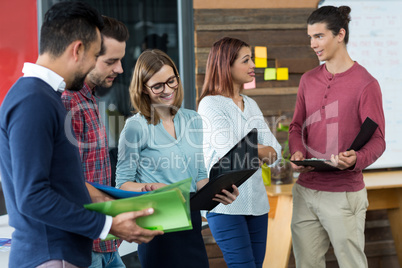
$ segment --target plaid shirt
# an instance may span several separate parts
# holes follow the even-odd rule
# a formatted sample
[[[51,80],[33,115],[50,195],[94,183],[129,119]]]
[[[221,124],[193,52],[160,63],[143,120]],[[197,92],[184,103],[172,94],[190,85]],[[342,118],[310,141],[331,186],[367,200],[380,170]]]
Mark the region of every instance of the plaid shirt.
[[[67,110],[71,112],[72,124],[79,148],[84,174],[87,181],[94,182],[105,185],[111,185],[111,170],[107,138],[105,128],[101,121],[96,100],[91,90],[85,82],[83,89],[77,92],[65,90],[62,95],[62,101]],[[98,252],[116,252],[121,241],[117,240],[103,241],[96,239],[93,244],[93,251]]]

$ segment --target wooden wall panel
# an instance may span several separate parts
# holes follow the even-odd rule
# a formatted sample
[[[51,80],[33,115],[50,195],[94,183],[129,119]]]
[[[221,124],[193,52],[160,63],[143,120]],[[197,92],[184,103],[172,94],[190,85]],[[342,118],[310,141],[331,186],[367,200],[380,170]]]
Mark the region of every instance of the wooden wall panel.
[[[199,48],[206,47],[211,47],[211,43],[212,44],[223,37],[228,36],[240,39],[252,45],[268,46],[268,51],[271,46],[283,46],[290,45],[309,46],[309,40],[305,29],[284,29],[282,30],[246,30],[248,31],[240,30],[228,30],[224,31],[218,30],[210,31],[212,30],[206,31],[202,30],[197,32],[197,37],[195,45]]]
[[[295,58],[280,58],[276,60],[272,59],[268,59],[267,68],[273,68],[286,67],[289,69],[289,73],[294,74],[294,73],[298,74],[302,74],[307,71],[312,69],[318,65],[318,58],[303,58],[299,59]],[[199,58],[197,59],[198,65],[197,64],[196,74],[204,74],[206,66],[207,58],[208,54],[203,55],[198,53]],[[264,73],[263,69],[257,68],[259,69],[255,69],[256,73]],[[290,51],[292,49],[289,49],[289,53]]]
[[[266,95],[250,96],[255,100],[259,106],[265,117],[266,116],[279,116],[285,113],[293,112],[296,101],[296,94],[289,95]],[[247,95],[247,89],[242,92]]]
[[[276,68],[282,67],[286,67],[289,68],[289,73],[305,73],[305,72],[314,68],[318,65],[319,62],[317,58],[309,59],[311,58],[304,58],[300,59],[292,58],[280,58],[276,60]]]
[[[319,0],[274,0],[251,0],[247,1],[241,0],[193,0],[193,5],[195,9],[219,9],[234,8],[238,9],[251,8],[263,8],[267,9],[274,8],[304,8],[308,7],[311,8],[316,8],[318,4]]]
[[[203,27],[207,25],[213,25],[219,29],[226,26],[245,27],[251,27],[247,25],[261,25],[258,27],[276,28],[276,25],[293,25],[292,27],[302,28],[306,23],[306,14],[310,14],[315,8],[298,8],[276,9],[263,9],[265,8],[255,9],[246,8],[244,9],[226,9],[194,10],[194,21],[196,27]]]

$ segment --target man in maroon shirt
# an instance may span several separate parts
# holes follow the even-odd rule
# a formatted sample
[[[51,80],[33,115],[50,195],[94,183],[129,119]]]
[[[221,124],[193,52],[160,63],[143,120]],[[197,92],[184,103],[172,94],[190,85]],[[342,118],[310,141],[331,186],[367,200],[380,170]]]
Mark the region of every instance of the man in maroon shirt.
[[[364,251],[364,235],[365,217],[368,204],[367,195],[363,179],[362,170],[378,159],[385,150],[384,130],[385,126],[381,90],[377,80],[368,73],[366,69],[351,59],[346,48],[349,35],[350,8],[346,6],[337,7],[325,6],[314,11],[307,20],[308,25],[307,30],[311,45],[319,60],[325,63],[304,74],[300,82],[294,116],[289,131],[289,143],[292,156],[290,160],[301,160],[315,158],[331,160],[334,166],[338,167],[341,171],[323,172],[314,171],[314,167],[293,166],[296,171],[300,172],[299,178],[293,189],[293,201],[292,234],[293,248],[297,267],[325,267],[325,255],[331,241],[340,267],[367,267],[367,261]],[[359,131],[363,122],[368,116],[377,123],[378,127],[370,140],[358,151],[348,150]]]

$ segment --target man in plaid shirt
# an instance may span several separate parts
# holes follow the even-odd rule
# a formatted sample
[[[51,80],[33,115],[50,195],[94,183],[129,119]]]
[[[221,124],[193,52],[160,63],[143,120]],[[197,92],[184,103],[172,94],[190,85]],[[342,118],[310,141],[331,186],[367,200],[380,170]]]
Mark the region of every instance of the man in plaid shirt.
[[[65,90],[62,95],[62,101],[67,110],[71,112],[72,125],[79,148],[84,173],[86,181],[90,182],[94,182],[105,185],[111,185],[111,169],[106,132],[105,127],[102,123],[94,93],[97,86],[109,88],[113,85],[113,82],[117,75],[123,73],[121,61],[125,54],[126,42],[129,37],[128,29],[123,23],[112,18],[103,16],[105,26],[102,30],[103,42],[101,53],[97,60],[95,68],[86,76],[84,86],[80,91],[73,91]],[[120,244],[119,240],[102,241],[98,239],[93,242],[92,263],[90,268],[106,267],[111,268],[125,267],[117,251]],[[111,200],[111,197],[98,190],[86,182],[86,184],[93,202],[99,202]]]

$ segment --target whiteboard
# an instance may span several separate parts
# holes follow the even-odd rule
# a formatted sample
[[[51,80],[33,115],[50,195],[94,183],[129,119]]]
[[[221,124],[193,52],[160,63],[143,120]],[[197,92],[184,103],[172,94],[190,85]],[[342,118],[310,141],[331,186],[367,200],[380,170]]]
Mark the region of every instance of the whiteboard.
[[[383,100],[383,105],[385,116],[385,130],[386,150],[380,158],[368,168],[373,169],[398,167],[402,167],[402,20],[400,14],[402,7],[402,1],[394,0],[352,0],[346,1],[340,0],[320,1],[319,7],[326,5],[338,6],[345,5],[351,7],[349,30],[349,41],[347,49],[352,59],[356,61],[367,69],[378,81],[382,90]]]

